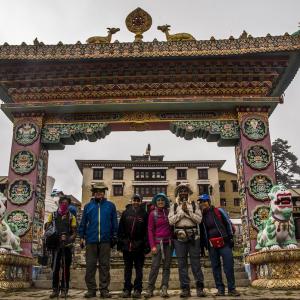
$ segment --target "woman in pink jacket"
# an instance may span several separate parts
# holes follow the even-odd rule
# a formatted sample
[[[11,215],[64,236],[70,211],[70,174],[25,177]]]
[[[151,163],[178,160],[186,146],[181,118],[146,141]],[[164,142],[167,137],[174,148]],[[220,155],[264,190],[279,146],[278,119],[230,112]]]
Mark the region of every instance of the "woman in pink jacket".
[[[170,274],[170,269],[173,249],[172,244],[172,229],[169,224],[168,217],[169,200],[164,193],[159,193],[153,197],[152,202],[152,208],[149,215],[148,222],[148,237],[152,255],[152,261],[151,270],[149,276],[148,284],[148,288],[145,295],[145,298],[149,298],[153,296],[153,292],[155,288],[155,284],[159,271],[161,260],[163,261],[163,269],[161,286],[160,293],[161,297],[165,297],[165,298],[169,296],[167,292]]]

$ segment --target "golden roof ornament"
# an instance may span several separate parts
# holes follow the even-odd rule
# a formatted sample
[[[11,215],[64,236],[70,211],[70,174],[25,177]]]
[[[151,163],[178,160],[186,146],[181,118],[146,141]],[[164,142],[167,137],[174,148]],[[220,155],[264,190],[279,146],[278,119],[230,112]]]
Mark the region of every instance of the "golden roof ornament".
[[[131,32],[135,33],[135,38],[134,42],[142,42],[143,37],[143,33],[149,30],[152,24],[152,19],[150,15],[145,11],[142,9],[138,7],[138,8],[131,12],[126,18],[125,22],[127,29]]]
[[[165,33],[167,41],[188,41],[195,40],[195,39],[191,34],[187,33],[182,33],[170,34],[169,31],[171,26],[167,24],[165,25],[161,25],[156,28],[164,33]]]
[[[111,41],[112,35],[121,30],[118,28],[107,28],[108,32],[107,36],[94,36],[87,39],[86,42],[89,44],[103,44],[110,43]]]

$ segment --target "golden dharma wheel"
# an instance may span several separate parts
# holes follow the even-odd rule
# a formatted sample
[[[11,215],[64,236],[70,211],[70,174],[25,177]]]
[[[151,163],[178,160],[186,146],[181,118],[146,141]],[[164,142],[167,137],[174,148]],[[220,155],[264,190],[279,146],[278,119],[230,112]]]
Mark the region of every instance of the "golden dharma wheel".
[[[142,42],[143,35],[142,34],[150,29],[150,28],[152,24],[152,19],[150,15],[147,12],[140,8],[138,8],[133,11],[127,16],[125,21],[127,29],[131,32],[136,33],[134,42]]]

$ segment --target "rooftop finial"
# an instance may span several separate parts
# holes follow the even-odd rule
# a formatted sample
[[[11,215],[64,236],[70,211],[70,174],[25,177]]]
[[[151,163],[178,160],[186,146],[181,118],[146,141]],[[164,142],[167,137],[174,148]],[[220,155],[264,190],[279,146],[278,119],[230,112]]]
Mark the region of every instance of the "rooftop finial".
[[[150,156],[151,149],[151,145],[149,144],[148,144],[146,149],[146,153],[144,153],[148,156]]]

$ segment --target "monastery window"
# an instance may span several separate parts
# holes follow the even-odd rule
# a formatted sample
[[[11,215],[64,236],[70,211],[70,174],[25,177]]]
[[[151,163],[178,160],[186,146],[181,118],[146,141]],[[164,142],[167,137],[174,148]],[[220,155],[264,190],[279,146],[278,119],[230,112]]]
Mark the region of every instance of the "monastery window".
[[[198,187],[199,191],[199,195],[205,194],[209,194],[209,185],[207,184],[199,184]]]
[[[226,199],[225,198],[221,198],[220,201],[220,205],[224,207],[226,207]]]
[[[234,192],[238,192],[238,185],[236,180],[232,180],[231,183],[232,181],[232,191]]]
[[[198,178],[201,179],[208,179],[208,169],[198,169]]]
[[[187,178],[187,170],[185,169],[177,169],[177,180],[186,180]]]
[[[234,198],[234,206],[240,206],[240,198]]]
[[[167,194],[167,186],[135,186],[134,189],[134,193],[139,194],[144,197],[152,197],[157,194],[159,193],[163,193]]]
[[[93,169],[93,180],[103,180],[103,169]]]
[[[224,180],[220,180],[219,183],[219,191],[221,192],[225,192],[225,181]]]
[[[164,170],[135,170],[135,180],[145,181],[162,180],[166,180],[166,171]]]
[[[123,196],[123,185],[113,185],[113,195],[116,196]]]
[[[113,179],[116,180],[123,180],[123,169],[114,169],[113,172]]]

